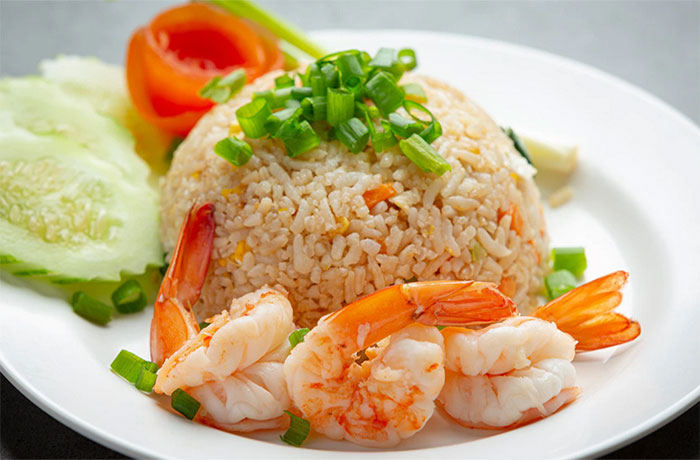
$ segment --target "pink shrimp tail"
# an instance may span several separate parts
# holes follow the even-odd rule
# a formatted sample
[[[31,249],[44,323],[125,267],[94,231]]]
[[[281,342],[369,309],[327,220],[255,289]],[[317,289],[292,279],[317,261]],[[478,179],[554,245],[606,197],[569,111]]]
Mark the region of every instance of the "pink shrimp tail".
[[[600,349],[628,342],[638,337],[642,331],[639,323],[613,311],[622,302],[622,295],[620,291],[627,281],[629,274],[623,271],[618,271],[587,283],[536,309],[532,316],[545,320],[555,322],[559,329],[568,333],[578,341],[576,351],[587,351]]]

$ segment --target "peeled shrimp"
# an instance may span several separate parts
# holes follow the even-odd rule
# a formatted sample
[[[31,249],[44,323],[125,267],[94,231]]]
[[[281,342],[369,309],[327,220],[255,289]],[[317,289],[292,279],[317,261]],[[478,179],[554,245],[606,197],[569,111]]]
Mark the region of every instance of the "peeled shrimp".
[[[151,353],[154,360],[164,359],[154,386],[154,392],[168,394],[181,388],[200,402],[201,406],[196,418],[199,422],[228,431],[248,431],[283,427],[287,422],[284,412],[291,404],[284,381],[283,362],[289,351],[288,335],[294,330],[292,306],[284,295],[270,288],[263,288],[232,301],[230,308],[210,319],[210,324],[200,331],[190,307],[197,299],[205,276],[211,250],[214,223],[211,204],[191,210],[183,225],[174,255],[158,296],[151,328]]]
[[[638,323],[611,311],[623,300],[619,290],[627,280],[628,274],[620,271],[592,281],[537,309],[532,316],[511,318],[479,330],[452,327],[443,329],[446,353],[446,379],[438,400],[448,414],[464,426],[484,429],[511,429],[550,415],[577,398],[581,391],[576,385],[576,373],[572,363],[576,350],[592,350],[620,344],[635,339],[641,331]]]
[[[392,446],[413,435],[423,427],[434,411],[434,402],[444,383],[444,349],[442,337],[434,324],[469,324],[490,323],[516,314],[514,304],[490,283],[447,281],[435,281],[396,285],[376,292],[324,317],[292,351],[284,364],[284,373],[291,398],[313,429],[333,439],[346,439],[362,445],[378,447]],[[366,360],[357,364],[357,352],[366,348]]]

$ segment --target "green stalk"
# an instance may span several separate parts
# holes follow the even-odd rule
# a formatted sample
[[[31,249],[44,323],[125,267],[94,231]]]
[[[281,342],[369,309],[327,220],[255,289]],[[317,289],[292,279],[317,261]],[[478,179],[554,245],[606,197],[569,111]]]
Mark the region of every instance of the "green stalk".
[[[267,11],[252,1],[248,0],[205,0],[210,3],[221,7],[238,17],[245,18],[255,22],[264,27],[279,38],[286,41],[315,59],[323,57],[327,52],[306,36],[302,30]]]

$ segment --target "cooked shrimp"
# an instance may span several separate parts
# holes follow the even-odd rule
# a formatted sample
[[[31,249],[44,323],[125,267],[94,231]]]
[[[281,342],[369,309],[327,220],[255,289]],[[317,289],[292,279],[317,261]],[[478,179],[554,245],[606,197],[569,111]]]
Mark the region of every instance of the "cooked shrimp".
[[[444,350],[442,337],[434,324],[469,324],[488,323],[512,316],[517,312],[511,300],[501,294],[493,284],[468,281],[432,281],[391,286],[359,300],[321,319],[318,325],[306,335],[304,342],[294,348],[284,364],[284,373],[291,398],[313,429],[333,439],[346,439],[362,445],[380,447],[392,446],[420,430],[434,412],[434,402],[444,382]],[[367,347],[366,360],[359,364],[355,361],[357,353]]]
[[[471,428],[504,429],[514,428],[548,416],[576,399],[582,391],[576,385],[576,373],[572,363],[576,350],[593,350],[623,343],[635,339],[640,333],[640,324],[612,311],[623,300],[619,290],[627,280],[627,273],[619,271],[581,286],[537,309],[531,317],[512,318],[479,330],[452,327],[443,329],[446,353],[446,371],[445,384],[437,400],[448,414],[463,425]]]
[[[197,417],[197,421],[228,431],[248,431],[281,427],[288,422],[283,410],[290,408],[290,401],[284,381],[283,362],[289,351],[288,335],[294,330],[292,306],[284,295],[270,288],[263,288],[232,301],[230,308],[210,319],[211,324],[200,331],[190,307],[197,299],[204,279],[211,251],[214,225],[211,204],[191,210],[183,225],[173,258],[158,296],[151,329],[151,352],[155,361],[160,357],[165,359],[158,373],[154,388],[157,393],[170,394],[180,387],[202,404]]]

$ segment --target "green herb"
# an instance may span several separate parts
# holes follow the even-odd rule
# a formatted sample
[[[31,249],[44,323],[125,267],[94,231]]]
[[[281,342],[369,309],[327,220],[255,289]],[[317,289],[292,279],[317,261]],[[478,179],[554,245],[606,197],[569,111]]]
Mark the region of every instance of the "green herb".
[[[296,100],[300,101],[304,99],[312,96],[312,88],[308,87],[294,87],[291,92],[291,97]],[[325,90],[323,94],[325,96]]]
[[[557,298],[576,287],[576,279],[570,271],[566,270],[558,270],[551,273],[545,277],[545,283],[546,293],[549,300]]]
[[[300,343],[304,341],[305,335],[309,332],[309,328],[301,328],[294,331],[289,335],[288,339],[292,349]]]
[[[395,113],[389,114],[389,125],[392,132],[399,137],[408,138],[412,135],[421,133],[424,129],[423,125],[420,123]]]
[[[301,103],[301,107],[303,110],[303,115],[310,121],[319,121],[326,120],[327,114],[327,98],[323,96],[316,96],[304,99]]]
[[[316,147],[320,144],[320,139],[311,126],[308,121],[299,122],[293,119],[291,119],[281,125],[279,130],[278,137],[284,144],[287,151],[287,155],[291,157],[296,157]]]
[[[299,448],[307,438],[310,431],[310,422],[286,410],[284,411],[290,418],[290,427],[284,434],[280,436],[280,439],[286,443]]]
[[[509,127],[510,128],[502,128],[504,132],[508,135],[513,142],[515,148],[526,160],[532,166],[532,161],[531,156],[528,150],[524,144],[517,135],[513,129]]]
[[[436,326],[439,331],[440,331],[447,327],[448,326],[438,325]]]
[[[253,154],[252,149],[249,144],[236,137],[230,136],[216,143],[214,147],[214,153],[236,166],[241,166],[246,164],[251,159]]]
[[[278,89],[290,87],[294,87],[294,79],[287,74],[283,74],[282,76],[275,78],[275,88]]]
[[[404,92],[397,84],[393,77],[388,73],[380,71],[375,74],[366,84],[366,91],[367,95],[375,104],[382,113],[387,115],[395,111],[401,106],[404,99]]]
[[[336,137],[353,153],[356,154],[363,150],[369,140],[369,129],[357,118],[352,118],[342,123],[335,130]]]
[[[272,113],[266,99],[259,98],[241,107],[236,111],[236,115],[241,128],[246,136],[252,138],[259,138],[268,134],[264,127],[266,120]]]
[[[147,303],[146,295],[143,289],[137,280],[132,279],[125,282],[114,291],[111,296],[112,303],[118,312],[124,314],[132,313],[142,311],[145,307]]]
[[[227,102],[232,97],[238,93],[245,86],[246,80],[246,74],[242,69],[238,69],[223,77],[219,76],[214,77],[199,91],[199,95],[204,98],[209,99],[219,104]]]
[[[112,362],[110,366],[113,371],[131,383],[135,383],[144,367],[146,361],[134,354],[126,350],[121,350],[114,360]]]
[[[111,319],[113,312],[113,308],[110,306],[86,294],[82,291],[76,291],[71,298],[71,305],[75,313],[84,318],[97,324],[106,325]]]
[[[423,103],[427,102],[427,98],[426,94],[423,89],[419,84],[415,83],[409,83],[401,86],[404,91],[406,100],[415,101],[413,102]]]
[[[421,137],[417,134],[413,134],[407,139],[401,140],[399,144],[401,151],[414,163],[422,170],[426,172],[431,172],[440,176],[451,169],[450,165]]]
[[[417,62],[414,50],[410,49],[401,49],[398,54],[398,58],[400,62],[404,65],[407,70],[413,70],[417,66]]]
[[[204,329],[210,325],[211,324],[205,321],[203,321],[199,323],[199,326],[200,330]]]
[[[171,396],[171,407],[187,418],[191,420],[195,417],[201,405],[197,400],[181,389],[176,389]]]
[[[470,251],[472,262],[477,262],[486,256],[487,254],[486,250],[483,247],[478,241],[475,241],[473,245],[470,249]]]
[[[134,383],[136,388],[141,391],[148,393],[152,393],[151,392],[157,378],[157,373],[147,370],[146,368],[142,368],[139,375]]]
[[[353,117],[355,104],[355,99],[352,93],[345,89],[335,89],[329,88],[327,91],[327,120],[330,125],[335,127],[348,120]]]
[[[582,277],[587,266],[587,262],[584,247],[562,247],[560,248],[553,248],[552,251],[553,269],[555,271],[564,269],[570,271],[575,277],[580,279]]]

